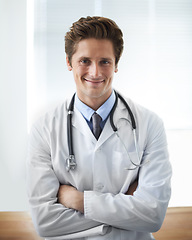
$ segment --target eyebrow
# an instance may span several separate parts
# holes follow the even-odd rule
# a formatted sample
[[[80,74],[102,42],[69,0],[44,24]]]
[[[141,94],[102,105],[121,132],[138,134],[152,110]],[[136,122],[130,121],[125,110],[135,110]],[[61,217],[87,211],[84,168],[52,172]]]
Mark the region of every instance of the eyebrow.
[[[113,59],[109,58],[105,57],[107,58],[101,58],[101,60],[109,61],[113,61],[111,60]]]
[[[79,60],[84,59],[90,60],[89,59],[91,58],[88,57],[83,56],[79,57]]]
[[[112,61],[112,58],[108,57],[103,57],[99,60],[110,61]],[[79,60],[83,59],[88,60],[92,59],[90,57],[82,56],[78,58],[80,59]]]

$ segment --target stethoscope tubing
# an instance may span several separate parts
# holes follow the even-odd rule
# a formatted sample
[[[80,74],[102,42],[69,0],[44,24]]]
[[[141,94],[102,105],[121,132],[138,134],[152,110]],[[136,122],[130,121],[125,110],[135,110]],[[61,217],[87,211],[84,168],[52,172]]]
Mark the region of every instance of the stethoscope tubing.
[[[72,98],[68,109],[67,122],[67,132],[68,144],[69,152],[69,156],[72,155],[74,155],[73,146],[72,131],[72,117],[74,109],[74,107],[75,93]]]
[[[129,156],[127,149],[126,148],[123,142],[119,136],[117,132],[118,128],[114,125],[113,116],[118,103],[118,98],[122,101],[128,111],[129,114],[131,119],[131,124],[133,133],[134,143],[138,161],[138,164],[134,163],[131,159],[130,157],[129,157],[131,162],[134,166],[134,168],[129,168],[126,170],[134,170],[144,165],[149,162],[148,160],[146,163],[140,164],[140,156],[137,142],[136,137],[136,122],[133,114],[129,106],[125,100],[120,94],[115,91],[116,99],[113,107],[110,113],[110,123],[113,130],[116,134],[122,143],[128,155]],[[69,105],[67,119],[67,137],[68,143],[69,157],[66,161],[66,168],[68,172],[71,168],[73,171],[76,167],[76,163],[73,148],[72,126],[72,117],[74,110],[74,106],[75,94],[74,94]]]

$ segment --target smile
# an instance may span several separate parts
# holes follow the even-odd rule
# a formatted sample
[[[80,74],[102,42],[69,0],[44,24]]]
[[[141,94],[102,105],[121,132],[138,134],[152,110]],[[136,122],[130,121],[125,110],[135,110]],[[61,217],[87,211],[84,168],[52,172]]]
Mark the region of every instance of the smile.
[[[94,80],[83,78],[85,81],[93,84],[100,84],[105,81],[104,79],[100,80]]]

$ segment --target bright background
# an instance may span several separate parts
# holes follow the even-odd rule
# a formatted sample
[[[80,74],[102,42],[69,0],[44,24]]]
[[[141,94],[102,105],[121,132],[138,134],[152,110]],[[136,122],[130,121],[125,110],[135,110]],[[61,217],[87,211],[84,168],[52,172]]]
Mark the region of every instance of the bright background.
[[[25,172],[28,133],[33,122],[46,111],[73,93],[75,89],[72,74],[68,72],[65,64],[64,41],[64,35],[73,22],[84,16],[100,15],[114,19],[124,33],[125,48],[119,64],[119,70],[114,79],[114,87],[123,94],[146,107],[156,112],[164,121],[169,145],[170,159],[173,168],[172,189],[172,195],[169,206],[192,206],[192,194],[190,184],[192,180],[192,159],[191,155],[192,137],[192,0],[69,0],[0,0],[0,187],[1,191],[0,200],[0,211],[20,211],[28,209],[25,181],[26,177]]]

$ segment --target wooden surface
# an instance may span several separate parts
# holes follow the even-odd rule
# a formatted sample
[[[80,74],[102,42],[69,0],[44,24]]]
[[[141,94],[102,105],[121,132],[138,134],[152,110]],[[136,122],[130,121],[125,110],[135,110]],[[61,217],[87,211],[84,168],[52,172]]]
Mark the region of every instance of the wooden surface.
[[[181,207],[179,208],[168,208],[166,216],[163,224],[161,228],[158,232],[154,233],[153,234],[156,240],[192,240],[192,207]]]
[[[161,228],[158,232],[153,234],[156,240],[192,240],[192,207],[183,207],[181,208],[168,208],[165,220]],[[29,213],[25,212],[0,212],[0,240],[40,240],[43,238],[38,237],[34,229]]]
[[[33,226],[29,213],[25,212],[0,212],[0,240],[40,240],[43,238],[38,237]]]

